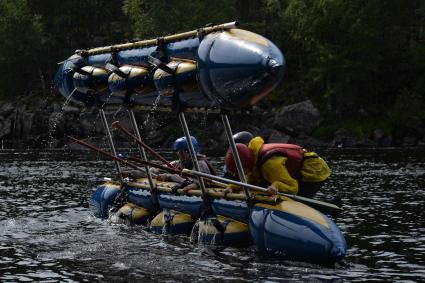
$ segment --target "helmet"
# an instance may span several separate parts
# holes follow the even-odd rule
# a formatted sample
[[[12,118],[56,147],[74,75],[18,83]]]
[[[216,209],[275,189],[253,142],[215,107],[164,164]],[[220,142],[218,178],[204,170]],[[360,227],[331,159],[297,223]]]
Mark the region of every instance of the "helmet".
[[[242,165],[244,169],[251,168],[252,168],[254,161],[254,156],[250,149],[244,144],[238,143],[237,142],[236,146]],[[237,168],[235,163],[233,154],[231,150],[231,148],[229,148],[226,154],[225,159],[225,164],[228,170],[233,173],[237,173]]]
[[[245,144],[247,145],[250,141],[254,137],[253,134],[247,131],[241,131],[243,132],[239,132],[233,135],[233,140],[234,138],[235,143],[240,143]]]
[[[173,145],[173,150],[176,151],[189,151],[189,149],[187,141],[185,136],[183,137],[181,137],[176,140]],[[200,149],[199,145],[195,137],[191,136],[191,141],[193,145],[193,147],[196,153],[199,153]]]

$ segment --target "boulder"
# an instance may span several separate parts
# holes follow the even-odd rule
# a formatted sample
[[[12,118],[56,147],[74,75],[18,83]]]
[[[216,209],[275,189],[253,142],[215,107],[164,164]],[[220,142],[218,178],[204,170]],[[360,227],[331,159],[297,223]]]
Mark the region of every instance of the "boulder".
[[[377,144],[381,146],[387,147],[392,145],[393,141],[392,135],[390,134],[385,133],[382,129],[376,129],[372,132],[371,136],[371,140]]]
[[[8,119],[4,119],[0,120],[0,137],[1,139],[5,137],[10,136],[12,131],[12,122],[10,118],[6,118]]]
[[[377,145],[378,144],[368,137],[364,136],[360,137],[355,135],[351,132],[348,130],[344,128],[340,128],[335,132],[333,142],[332,140],[331,147],[339,147],[337,148],[344,147],[376,147]]]
[[[304,134],[308,135],[319,125],[322,120],[319,110],[315,107],[310,100],[306,101],[284,107],[280,109],[274,118],[273,127],[276,129],[293,136],[296,136],[300,134]]]
[[[31,128],[32,130],[34,118],[35,114],[32,112],[28,112],[26,111],[21,113],[19,121],[20,123],[20,128],[19,135],[24,138],[26,139],[30,138]]]
[[[346,129],[344,128],[340,128],[336,130],[334,134],[334,138],[332,142],[331,141],[331,146],[334,147],[340,148],[341,147],[350,147],[354,145],[353,141],[354,139],[353,135]]]
[[[303,134],[300,135],[296,137],[290,137],[288,141],[288,143],[295,144],[299,145],[309,150],[314,150],[317,148],[321,147],[321,148],[325,147],[329,147],[329,144],[321,140],[314,138],[314,137]]]
[[[402,145],[406,147],[415,146],[417,143],[417,138],[414,136],[406,136],[403,138]]]
[[[385,132],[381,129],[375,129],[372,133],[371,137],[373,141],[377,142],[378,143],[384,138],[385,134]]]
[[[271,134],[268,139],[268,143],[288,143],[291,137],[288,135],[277,130],[273,130]]]
[[[15,110],[15,105],[9,102],[10,103],[5,103],[0,106],[0,115],[4,117],[5,118],[12,114]]]

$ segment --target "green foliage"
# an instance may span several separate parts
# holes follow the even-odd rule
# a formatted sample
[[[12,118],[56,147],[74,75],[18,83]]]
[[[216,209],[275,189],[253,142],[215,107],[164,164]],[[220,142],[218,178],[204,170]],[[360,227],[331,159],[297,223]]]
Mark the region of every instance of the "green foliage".
[[[391,112],[392,122],[396,131],[399,132],[408,131],[415,127],[419,125],[421,120],[425,120],[425,113],[424,109],[425,105],[423,95],[421,98],[420,94],[405,89],[398,95],[394,104]]]
[[[39,18],[45,32],[46,43],[43,47],[43,69],[46,80],[49,81],[57,70],[57,63],[68,57],[77,49],[82,49],[96,47],[116,43],[120,43],[130,38],[131,28],[121,9],[122,5],[122,1],[116,0],[64,0],[60,1],[54,0],[28,0],[32,10]]]
[[[332,113],[339,118],[346,118],[364,111],[371,115],[385,116],[389,107],[394,103],[399,92],[403,90],[410,81],[423,80],[420,76],[413,74],[412,69],[417,63],[410,64],[406,57],[416,40],[411,35],[425,27],[423,21],[424,17],[423,10],[417,10],[420,6],[420,1],[410,1],[406,2],[398,1],[367,0],[361,1],[329,0],[314,1],[303,0],[292,0],[283,12],[286,27],[297,50],[287,50],[302,54],[297,59],[298,70],[304,69],[298,75],[299,81],[308,81],[313,83],[309,91],[313,94],[319,93],[317,100],[329,106]]]
[[[57,67],[56,63],[68,57],[74,50],[124,42],[132,37],[151,38],[195,29],[209,23],[219,23],[239,20],[242,28],[259,33],[269,38],[279,46],[285,55],[287,66],[285,82],[262,104],[277,106],[312,98],[326,116],[327,126],[317,131],[324,133],[343,126],[361,134],[373,127],[396,129],[422,123],[425,119],[423,112],[425,92],[425,0],[402,1],[394,0],[228,0],[207,1],[153,0],[0,0],[0,66],[3,71],[0,81],[0,97],[13,97],[29,93],[45,93]]]
[[[2,71],[2,75],[0,79],[0,97],[12,97],[22,93],[31,91],[34,86],[34,82],[37,78],[38,58],[40,54],[43,41],[42,28],[38,17],[32,15],[25,0],[2,0],[0,3],[0,39],[0,68]]]
[[[134,26],[135,36],[142,38],[154,38],[161,35],[170,34],[188,30],[192,30],[210,23],[218,23],[232,21],[234,10],[232,1],[221,0],[213,1],[199,0],[201,1],[186,1],[178,0],[174,1],[160,0],[156,1],[138,0],[124,0],[123,11],[131,20]]]

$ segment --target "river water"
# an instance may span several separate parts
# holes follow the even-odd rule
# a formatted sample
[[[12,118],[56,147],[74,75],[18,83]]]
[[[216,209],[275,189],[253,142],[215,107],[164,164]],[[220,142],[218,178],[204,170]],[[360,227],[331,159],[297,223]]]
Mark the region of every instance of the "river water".
[[[138,226],[111,225],[106,221],[91,216],[88,209],[88,197],[98,183],[115,169],[113,164],[85,151],[0,151],[0,282],[39,281],[52,282],[157,281],[161,282],[189,282],[245,281],[254,282],[309,281],[356,282],[361,281],[394,282],[425,282],[425,149],[347,150],[322,151],[333,171],[333,176],[318,198],[338,192],[342,196],[345,211],[333,220],[344,232],[349,248],[345,261],[331,268],[296,262],[283,261],[269,261],[257,258],[253,248],[238,249],[228,248],[219,252],[189,243],[188,238],[183,236],[155,235]]]

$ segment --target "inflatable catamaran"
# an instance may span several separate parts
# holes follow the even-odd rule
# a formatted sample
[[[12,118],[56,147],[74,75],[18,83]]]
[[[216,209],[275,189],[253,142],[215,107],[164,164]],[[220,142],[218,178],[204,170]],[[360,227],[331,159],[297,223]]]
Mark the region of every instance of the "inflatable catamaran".
[[[267,39],[257,34],[237,28],[237,22],[232,22],[150,40],[138,41],[86,50],[77,50],[74,55],[59,64],[59,69],[55,77],[56,88],[67,99],[86,106],[98,108],[110,146],[109,153],[77,139],[73,140],[113,159],[117,170],[117,180],[101,184],[90,197],[90,208],[96,216],[116,221],[125,220],[130,223],[145,224],[154,232],[181,233],[190,234],[203,243],[234,246],[253,243],[258,253],[266,256],[324,264],[332,264],[341,260],[346,255],[346,244],[343,235],[331,219],[312,207],[339,208],[329,204],[296,196],[281,194],[272,197],[261,193],[266,189],[246,184],[244,177],[238,182],[199,172],[199,167],[192,143],[188,143],[195,170],[180,171],[174,168],[142,141],[134,115],[134,111],[175,111],[178,115],[186,140],[191,141],[184,113],[199,112],[216,113],[220,115],[231,147],[240,176],[244,176],[226,113],[251,107],[270,92],[282,81],[286,62],[279,49]],[[117,156],[104,109],[112,105],[126,106],[133,129],[133,134],[126,130],[117,121],[112,124],[139,146],[140,156],[124,160]],[[152,175],[150,167],[157,167],[180,175],[197,179],[200,189],[183,193],[178,183],[155,181]],[[145,171],[145,177],[135,180],[123,179],[121,165]],[[224,195],[223,187],[232,182],[244,187],[244,192]],[[146,150],[161,161],[162,165],[148,160]]]

